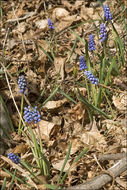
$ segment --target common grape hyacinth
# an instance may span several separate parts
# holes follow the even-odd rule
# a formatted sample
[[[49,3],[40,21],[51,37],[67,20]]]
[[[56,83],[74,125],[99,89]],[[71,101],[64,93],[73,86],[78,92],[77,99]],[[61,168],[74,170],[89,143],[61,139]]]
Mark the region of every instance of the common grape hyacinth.
[[[16,155],[12,153],[9,153],[8,156],[9,159],[16,164],[19,164],[20,160],[20,158]]]
[[[106,21],[108,20],[112,20],[112,17],[109,6],[107,5],[106,4],[103,8],[104,12],[104,16]]]
[[[92,84],[98,85],[98,79],[94,77],[96,76],[92,75],[93,74],[89,71],[85,71],[84,73],[87,77],[89,80],[90,82],[91,80]]]
[[[103,42],[107,37],[107,32],[106,27],[104,23],[103,22],[100,26],[100,34],[101,32],[100,36],[101,40],[100,38],[100,42]]]
[[[20,91],[18,92],[25,94],[27,86],[26,85],[26,80],[24,76],[24,75],[20,76],[19,75],[18,84]]]
[[[54,28],[53,24],[50,18],[48,18],[48,25],[50,30],[53,30]]]
[[[39,110],[38,112],[36,105],[32,110],[32,107],[31,109],[29,105],[28,107],[25,107],[24,110],[24,116],[25,122],[29,123],[30,124],[33,120],[34,124],[38,123],[41,119],[40,120],[40,115]]]
[[[87,67],[85,63],[86,63],[84,57],[82,56],[79,57],[80,65],[80,70],[87,69]]]
[[[90,52],[96,49],[95,46],[95,44],[94,37],[91,33],[89,37],[88,47]]]

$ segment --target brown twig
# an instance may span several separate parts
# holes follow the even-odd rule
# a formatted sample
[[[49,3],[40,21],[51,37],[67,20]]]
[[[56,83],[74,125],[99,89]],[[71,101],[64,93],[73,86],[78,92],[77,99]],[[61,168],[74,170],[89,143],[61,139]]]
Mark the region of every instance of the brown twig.
[[[110,154],[100,155],[98,158],[99,161],[108,160],[119,160],[126,156],[126,153],[118,153],[116,154]]]
[[[124,158],[119,161],[112,166],[112,167],[107,170],[109,172],[107,173],[103,173],[95,177],[89,181],[85,183],[71,187],[65,189],[68,190],[80,190],[78,189],[83,190],[97,190],[101,188],[105,185],[111,181],[112,181],[113,178],[112,177],[109,173],[110,173],[115,177],[119,176],[122,173],[127,170],[127,161],[125,156]]]

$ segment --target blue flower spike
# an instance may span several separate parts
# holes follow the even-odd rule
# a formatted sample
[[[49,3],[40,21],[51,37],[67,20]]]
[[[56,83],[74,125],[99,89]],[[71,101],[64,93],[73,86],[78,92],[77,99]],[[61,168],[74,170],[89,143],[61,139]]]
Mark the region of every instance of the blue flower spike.
[[[16,155],[12,153],[8,153],[8,158],[13,162],[16,164],[19,164],[20,160],[20,158]]]
[[[109,6],[107,5],[105,5],[104,7],[103,5],[104,15],[106,21],[110,20],[111,22],[112,18],[112,17]]]
[[[84,57],[82,56],[79,57],[80,67],[81,72],[82,70],[87,69],[86,63]]]
[[[29,123],[29,124],[33,121],[34,124],[38,123],[41,119],[41,117],[39,111],[37,110],[37,106],[36,106],[32,109],[31,110],[30,106],[26,107],[24,109],[24,116],[25,122]]]
[[[48,18],[48,25],[50,30],[53,30],[54,28],[53,22],[52,22],[50,18]]]
[[[94,77],[96,76],[92,75],[93,74],[89,71],[85,71],[84,73],[90,82],[92,82],[92,84],[98,85],[98,79]]]
[[[26,80],[24,75],[20,76],[19,75],[18,84],[20,91],[18,92],[25,94],[26,92],[26,88],[27,88],[26,84]]]
[[[95,44],[94,37],[91,33],[89,37],[88,47],[90,52],[94,51],[96,49],[95,46]]]
[[[100,26],[100,34],[101,32],[100,36],[101,40],[100,38],[100,42],[103,42],[107,37],[107,32],[106,27],[104,23],[103,22]]]

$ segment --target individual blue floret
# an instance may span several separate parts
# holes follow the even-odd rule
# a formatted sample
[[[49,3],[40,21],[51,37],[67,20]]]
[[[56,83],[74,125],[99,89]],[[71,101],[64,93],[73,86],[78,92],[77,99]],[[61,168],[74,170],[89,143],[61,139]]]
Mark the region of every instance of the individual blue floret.
[[[109,6],[107,5],[103,6],[105,20],[107,21],[108,20],[112,20],[112,17]]]
[[[25,107],[24,110],[24,116],[25,122],[29,123],[30,124],[33,120],[34,124],[38,123],[41,119],[40,120],[41,117],[39,111],[38,112],[36,105],[32,110],[32,107],[31,109],[29,105],[28,107]]]
[[[84,57],[82,56],[79,57],[80,65],[80,70],[87,69],[87,67],[85,63],[86,63]]]
[[[53,23],[49,17],[48,20],[48,25],[50,30],[53,30],[54,28]]]
[[[39,111],[37,110],[37,106],[35,106],[32,111],[32,113],[34,124],[38,123],[41,119],[41,117]]]
[[[101,32],[100,36],[101,40],[100,38],[100,42],[103,42],[107,37],[107,32],[106,27],[104,23],[103,22],[100,26],[100,34]]]
[[[24,116],[25,122],[29,123],[30,124],[32,122],[33,118],[32,113],[29,105],[28,107],[24,107]]]
[[[90,52],[96,49],[95,46],[95,44],[94,37],[91,33],[89,37],[88,47]]]
[[[12,160],[11,161],[15,163],[15,164],[19,164],[20,160],[20,158],[16,155],[12,153],[8,153],[8,158]]]
[[[26,80],[24,76],[24,75],[20,76],[19,75],[18,84],[20,91],[18,92],[25,94],[27,86],[26,85]]]
[[[89,71],[85,71],[84,73],[87,77],[89,80],[90,82],[91,80],[92,84],[98,85],[98,79],[94,77],[96,76],[92,75],[93,74]]]

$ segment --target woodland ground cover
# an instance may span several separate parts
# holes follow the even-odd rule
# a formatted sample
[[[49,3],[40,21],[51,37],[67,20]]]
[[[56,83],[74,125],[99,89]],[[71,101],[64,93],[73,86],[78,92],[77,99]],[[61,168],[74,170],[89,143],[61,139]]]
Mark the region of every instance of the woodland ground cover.
[[[127,26],[126,23],[126,10],[125,1],[110,0],[104,1],[87,1],[77,0],[73,1],[59,0],[16,1],[8,0],[10,1],[0,1],[1,28],[0,39],[0,57],[1,61],[0,72],[0,132],[1,136],[0,163],[1,189],[79,189],[126,189],[126,161],[125,157],[126,149],[126,104],[127,100],[126,91],[126,39]]]

